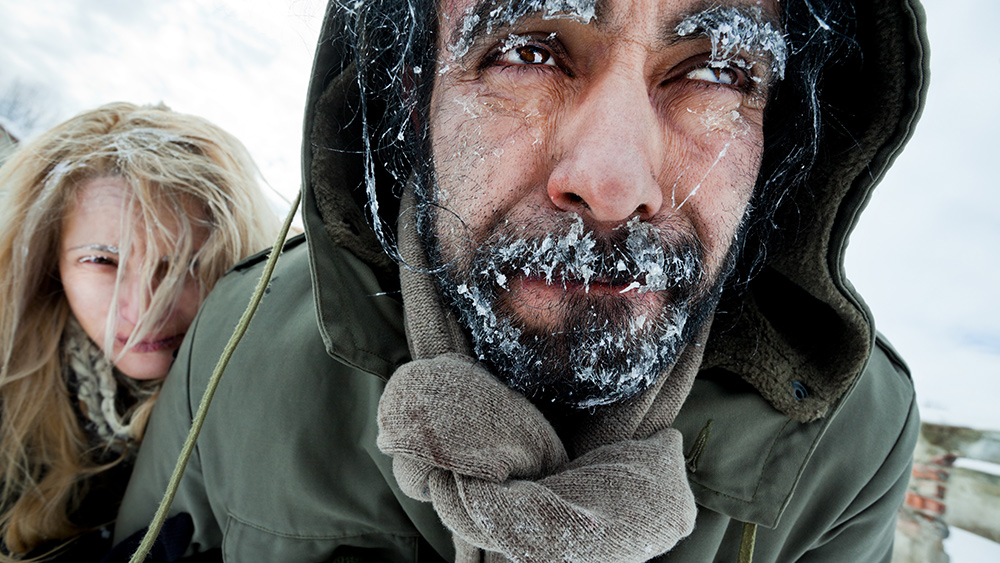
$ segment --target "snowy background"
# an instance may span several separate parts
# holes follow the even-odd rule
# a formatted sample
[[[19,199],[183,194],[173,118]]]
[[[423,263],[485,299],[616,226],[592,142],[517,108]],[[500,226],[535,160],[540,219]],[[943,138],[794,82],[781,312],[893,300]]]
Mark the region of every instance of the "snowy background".
[[[995,27],[1000,18],[998,0],[924,0],[932,49],[932,84],[924,115],[913,140],[879,187],[854,234],[847,259],[847,272],[875,313],[879,329],[888,336],[912,368],[924,421],[1000,430],[1000,273],[1000,183],[995,172],[1000,132],[1000,49]],[[298,189],[301,117],[313,53],[325,0],[90,0],[0,0],[0,99],[23,99],[19,116],[0,115],[27,138],[83,110],[116,100],[144,103],[164,102],[176,110],[204,116],[236,135],[247,145],[274,191],[277,209]],[[946,545],[954,563],[1000,561],[1000,546],[956,529]]]

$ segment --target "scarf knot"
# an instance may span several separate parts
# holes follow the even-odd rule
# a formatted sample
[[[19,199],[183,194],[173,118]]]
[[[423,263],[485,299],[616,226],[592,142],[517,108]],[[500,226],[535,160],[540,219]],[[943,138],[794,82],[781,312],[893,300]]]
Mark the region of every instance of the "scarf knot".
[[[680,433],[668,427],[643,440],[623,440],[598,447],[571,461],[551,424],[531,402],[504,385],[473,359],[451,353],[408,363],[397,370],[388,383],[379,405],[379,448],[393,457],[393,472],[405,494],[432,504],[446,526],[455,534],[458,561],[479,560],[479,549],[491,560],[526,562],[561,561],[599,562],[614,561],[645,561],[665,552],[693,530],[696,507],[686,479]]]
[[[710,321],[706,321],[695,342],[686,346],[676,361],[646,392],[628,401],[599,408],[564,435],[565,444],[543,412],[522,395],[506,386],[473,357],[465,335],[441,300],[414,222],[412,187],[404,193],[399,229],[399,250],[406,265],[400,268],[406,327],[413,361],[399,367],[386,385],[378,410],[378,447],[393,458],[393,472],[405,495],[431,503],[444,524],[453,532],[457,562],[644,562],[668,551],[693,530],[697,510],[685,470],[681,433],[670,427],[697,374]]]

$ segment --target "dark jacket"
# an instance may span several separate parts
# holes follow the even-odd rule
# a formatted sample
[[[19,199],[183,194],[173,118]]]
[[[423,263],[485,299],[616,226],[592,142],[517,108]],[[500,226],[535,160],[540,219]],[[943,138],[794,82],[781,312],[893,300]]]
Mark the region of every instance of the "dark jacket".
[[[824,105],[839,109],[805,193],[789,200],[779,211],[778,220],[801,227],[794,243],[768,255],[767,264],[738,298],[738,305],[717,315],[701,372],[675,424],[684,435],[690,481],[700,508],[694,533],[661,559],[687,562],[736,561],[740,551],[753,547],[755,561],[889,561],[896,513],[904,492],[919,425],[912,385],[905,365],[875,330],[871,313],[845,277],[843,259],[849,235],[874,186],[912,132],[926,85],[926,52],[921,9],[914,0],[881,0],[857,5],[857,56],[824,83]],[[266,295],[219,388],[170,514],[189,513],[194,524],[189,553],[220,549],[226,561],[433,561],[453,558],[452,539],[431,508],[400,493],[388,458],[376,448],[376,407],[386,379],[409,358],[395,267],[383,254],[361,211],[364,199],[360,159],[334,147],[350,147],[357,137],[344,94],[353,80],[341,62],[343,45],[320,41],[305,121],[305,235],[287,244]],[[216,286],[195,322],[159,398],[116,526],[118,540],[149,524],[213,368],[262,271],[262,256],[244,262]],[[379,188],[386,197],[396,188],[390,185]]]

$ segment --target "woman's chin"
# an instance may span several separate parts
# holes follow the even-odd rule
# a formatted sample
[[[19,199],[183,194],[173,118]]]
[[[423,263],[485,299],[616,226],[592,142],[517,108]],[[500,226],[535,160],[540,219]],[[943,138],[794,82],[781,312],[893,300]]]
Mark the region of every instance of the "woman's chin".
[[[166,376],[173,361],[173,350],[163,350],[152,352],[143,352],[129,351],[114,365],[118,370],[128,377],[135,380],[146,381],[161,379]]]

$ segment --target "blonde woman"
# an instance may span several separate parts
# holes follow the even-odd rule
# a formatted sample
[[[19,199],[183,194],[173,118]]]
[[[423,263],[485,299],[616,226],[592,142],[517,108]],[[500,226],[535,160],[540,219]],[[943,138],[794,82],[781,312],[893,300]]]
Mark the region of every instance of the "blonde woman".
[[[163,106],[145,107],[118,102],[78,115],[20,148],[0,169],[0,507],[0,561],[12,561],[58,553],[75,561],[98,560],[130,471],[131,462],[158,389],[203,298],[222,275],[239,260],[268,246],[278,225],[260,190],[255,165],[239,140],[201,118],[174,112]]]

